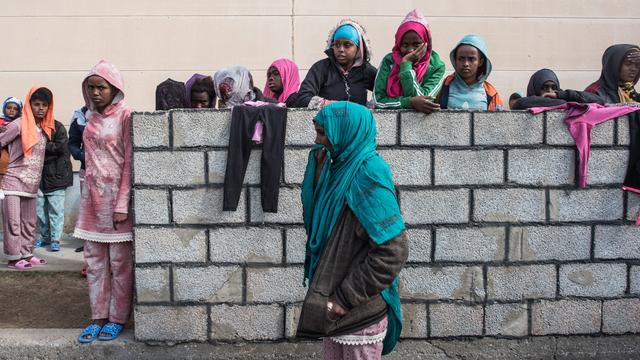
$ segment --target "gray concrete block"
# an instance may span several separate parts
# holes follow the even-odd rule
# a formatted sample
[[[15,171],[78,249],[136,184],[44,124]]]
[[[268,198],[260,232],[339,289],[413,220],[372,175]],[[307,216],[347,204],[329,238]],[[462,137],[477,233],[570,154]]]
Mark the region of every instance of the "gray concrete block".
[[[241,306],[217,305],[211,307],[211,339],[216,340],[236,341],[239,340],[275,340],[283,338],[284,334],[284,309],[277,305],[255,305]]]
[[[594,185],[599,184],[621,184],[624,180],[626,173],[629,153],[628,150],[593,149],[590,152],[588,167],[588,184]]]
[[[135,259],[136,263],[175,262],[204,262],[207,258],[207,250],[206,235],[204,230],[193,229],[145,228],[135,228],[134,233]]]
[[[473,306],[451,303],[443,303],[439,304],[429,304],[430,316],[429,320],[431,331],[431,337],[437,337],[460,336],[477,336],[482,335],[484,310],[482,306]]]
[[[622,191],[615,189],[584,189],[580,190],[550,190],[550,201],[549,206],[550,220],[566,222],[571,221],[596,221],[617,220],[622,218],[623,214],[623,196]]]
[[[211,146],[228,146],[231,117],[231,111],[227,110],[210,110],[190,109],[188,110],[174,110],[170,112],[173,124],[173,144],[174,148],[183,147]]]
[[[406,303],[402,304],[403,324],[401,338],[427,338],[427,308],[426,304],[412,304]]]
[[[227,150],[215,150],[208,152],[208,169],[209,183],[214,184],[224,184],[227,160]],[[245,175],[243,180],[243,184],[249,184],[253,185],[260,184],[260,164],[262,151],[259,149],[253,149],[250,154]]]
[[[169,268],[165,267],[155,267],[151,268],[135,268],[135,285],[137,302],[166,302],[170,301],[170,295]]]
[[[430,150],[423,150],[413,149],[411,150],[380,150],[379,153],[389,164],[393,177],[394,183],[398,185],[431,185],[431,154]]]
[[[283,250],[282,233],[280,229],[268,228],[245,227],[237,228],[226,228],[225,227],[210,230],[209,243],[210,249],[210,261],[214,262],[237,263],[282,263]]]
[[[504,154],[502,150],[442,150],[436,149],[434,168],[436,185],[469,185],[492,184],[500,184],[504,182]]]
[[[302,184],[308,160],[310,149],[285,149],[284,156],[284,179],[285,183],[290,184]]]
[[[444,261],[475,262],[483,261],[488,262],[504,259],[505,241],[505,229],[500,227],[489,227],[475,228],[464,229],[448,228],[437,228],[436,233],[435,261]]]
[[[630,269],[630,293],[636,295],[640,295],[640,266],[632,266]]]
[[[163,111],[158,111],[154,112],[136,112],[132,113],[132,121],[133,147],[138,148],[169,147],[169,128],[168,113]]]
[[[400,292],[403,299],[416,300],[454,299],[458,300],[481,301],[485,298],[484,284],[481,267],[471,267],[455,266],[445,267],[433,266],[431,267],[406,267],[402,270],[400,278]]]
[[[485,307],[486,315],[486,335],[498,335],[520,337],[528,335],[528,323],[527,304],[492,304]]]
[[[135,339],[139,341],[168,341],[172,342],[185,341],[206,341],[208,337],[207,330],[208,319],[206,306],[183,306],[179,307],[169,306],[148,306],[136,305],[134,310],[135,314]]]
[[[291,339],[295,337],[297,332],[297,328],[301,311],[302,306],[298,304],[290,304],[285,306],[285,338]]]
[[[629,116],[625,116],[617,118],[618,130],[618,144],[621,145],[628,145],[630,144],[629,121]]]
[[[562,335],[577,334],[586,334],[597,333],[600,331],[601,319],[601,302],[589,300],[581,301],[567,300],[551,301],[544,300],[539,302],[534,303],[532,309],[532,335],[545,335],[558,334]]]
[[[541,114],[534,116],[527,112],[515,112],[478,112],[474,113],[474,137],[475,145],[519,145],[542,144],[543,140],[543,115]]]
[[[285,141],[285,145],[305,145],[309,146],[313,145],[316,136],[313,124],[313,120],[317,112],[317,111],[302,109],[296,109],[294,110],[288,110],[287,117],[287,125]]]
[[[376,140],[378,145],[395,145],[397,142],[397,131],[398,111],[390,110],[374,110],[373,113],[376,123],[377,132],[376,133]]]
[[[302,204],[300,194],[301,190],[298,188],[280,188],[277,213],[267,213],[263,212],[261,200],[261,188],[250,188],[250,204],[251,208],[250,215],[250,221],[253,223],[274,223],[303,224],[302,212]]]
[[[135,224],[169,224],[169,205],[168,194],[166,190],[158,190],[134,189],[134,218]]]
[[[242,279],[242,268],[238,266],[209,266],[205,267],[174,268],[174,300],[180,301],[216,303],[225,302],[234,302],[238,303],[242,301],[243,286]]]
[[[419,191],[407,190],[400,191],[400,200],[401,208],[404,219],[407,224],[423,224],[446,223],[467,223],[469,220],[469,191],[466,189],[458,189],[456,190],[425,190]]]
[[[559,282],[560,280],[560,294],[563,296],[605,297],[610,297],[623,295],[626,288],[627,268],[626,264],[592,263],[590,264],[562,264],[560,267]]]
[[[608,301],[604,301],[602,310],[603,314],[603,332],[609,334],[640,333],[640,299],[635,298],[631,299],[621,299]]]
[[[174,152],[163,151],[159,152],[134,152],[134,184],[139,185],[171,185],[184,186],[205,184],[205,175],[204,154],[200,152]]]
[[[630,221],[634,221],[635,222],[638,218],[640,214],[640,194],[631,191],[627,191],[627,208],[626,219]]]
[[[518,184],[543,186],[554,185],[571,185],[575,184],[575,158],[574,151],[569,149],[511,149],[508,154],[508,181],[513,182]]]
[[[632,259],[640,259],[640,248],[638,245],[638,240],[640,237],[640,228],[634,225],[625,226],[613,225],[597,225],[595,231],[595,245],[594,254],[596,258],[603,259],[615,259],[619,258]]]
[[[585,260],[590,258],[591,238],[591,230],[590,226],[533,226],[529,227],[511,227],[509,246],[509,261],[568,260]]]
[[[408,262],[431,262],[432,242],[431,230],[427,229],[407,229],[406,233],[408,240],[409,249]]]
[[[298,266],[283,268],[247,268],[247,302],[252,303],[263,303],[282,302],[289,303],[303,301],[306,293],[306,288],[302,285],[303,275],[303,268]]]
[[[401,112],[401,144],[404,145],[467,146],[471,144],[470,113],[463,111],[440,111],[427,115],[416,112]]]
[[[291,229],[286,229],[286,262],[289,264],[303,264],[305,259],[307,236],[306,232],[304,228],[295,228]]]
[[[241,223],[245,221],[246,215],[245,189],[241,192],[238,206],[236,211],[223,211],[223,189],[219,188],[214,189],[179,190],[173,192],[173,217],[174,221],[180,224],[209,224],[232,223]]]
[[[528,266],[519,266],[489,267],[487,279],[488,300],[500,300],[519,301],[525,299],[548,298],[555,298],[556,294],[556,270],[555,265],[532,265]]]
[[[564,124],[565,115],[564,111],[553,111],[551,112],[547,112],[547,144],[554,145],[575,145],[575,141],[571,136],[565,123]],[[591,145],[609,145],[613,144],[613,137],[614,121],[607,121],[594,127],[591,132]]]
[[[494,222],[539,222],[545,220],[545,194],[543,190],[531,189],[521,189],[479,189],[474,191],[474,205],[473,218],[475,221]]]

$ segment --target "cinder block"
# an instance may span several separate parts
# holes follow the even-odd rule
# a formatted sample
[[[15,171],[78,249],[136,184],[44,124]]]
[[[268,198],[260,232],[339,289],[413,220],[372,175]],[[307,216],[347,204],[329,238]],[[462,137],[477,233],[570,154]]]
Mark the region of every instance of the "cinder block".
[[[261,303],[284,302],[289,303],[303,301],[306,293],[306,288],[302,285],[303,275],[303,268],[298,266],[283,268],[247,268],[247,302],[252,303]],[[278,283],[278,287],[273,285]]]
[[[406,303],[402,304],[403,322],[403,326],[401,336],[403,338],[420,338],[422,339],[427,338],[427,313],[426,304]]]
[[[488,281],[487,288],[489,300],[500,300],[519,301],[525,299],[548,298],[555,298],[556,294],[556,270],[555,265],[531,265],[529,266],[519,266],[489,267],[488,272]]]
[[[306,232],[304,228],[291,228],[286,230],[286,259],[287,263],[292,264],[303,264],[305,259],[307,236]]]
[[[423,224],[446,223],[467,223],[469,220],[469,191],[466,189],[458,189],[456,190],[424,190],[420,191],[406,190],[400,191],[400,201],[402,212],[404,219],[407,224]]]
[[[173,192],[173,217],[174,221],[180,224],[209,224],[232,223],[241,223],[245,221],[246,215],[246,211],[245,190],[242,190],[236,211],[222,211],[223,205],[223,189],[218,188],[212,189],[181,190]]]
[[[533,226],[529,227],[511,227],[509,246],[509,261],[515,261],[559,260],[581,260],[590,258],[591,236],[591,230],[590,226]]]
[[[508,181],[524,185],[551,186],[560,185],[571,185],[575,183],[575,156],[573,150],[565,149],[511,149],[508,153]]]
[[[282,233],[280,229],[268,228],[245,227],[239,228],[227,228],[224,227],[210,230],[210,261],[223,263],[281,263],[283,250],[282,241]]]
[[[298,304],[290,304],[285,306],[285,337],[289,339],[294,338],[297,332],[297,328],[301,311],[302,306]]]
[[[308,160],[310,149],[285,149],[284,156],[284,181],[288,184],[302,184]]]
[[[134,189],[134,218],[135,224],[169,224],[169,204],[167,190],[158,190]]]
[[[473,218],[475,221],[488,222],[540,222],[545,220],[545,194],[543,190],[531,189],[521,189],[479,189],[474,191],[474,211]]]
[[[630,144],[629,121],[629,116],[625,116],[617,118],[618,130],[618,144],[621,145],[628,145]]]
[[[502,150],[440,150],[436,149],[434,169],[435,173],[435,185],[469,185],[492,184],[500,184],[504,182],[504,154]]]
[[[484,284],[481,267],[470,267],[457,266],[445,267],[434,267],[406,267],[402,270],[400,278],[400,292],[403,299],[414,300],[412,299],[423,300],[450,299],[476,301],[481,301],[485,298]]]
[[[575,141],[571,136],[565,123],[564,124],[565,115],[564,111],[553,111],[546,113],[547,119],[547,144],[554,145],[575,145]],[[591,145],[609,145],[613,144],[613,137],[614,121],[607,121],[594,127],[591,132]]]
[[[603,301],[603,332],[609,334],[640,333],[640,299],[634,298],[622,299],[607,301]]]
[[[275,340],[283,338],[284,334],[284,310],[281,306],[275,305],[253,305],[243,306],[235,305],[231,306],[227,305],[217,305],[211,307],[211,339],[216,340]]]
[[[379,153],[389,164],[393,177],[394,183],[398,185],[431,185],[431,154],[430,150],[413,149],[411,150],[380,150]]]
[[[376,135],[376,140],[378,145],[395,145],[397,142],[397,131],[398,111],[392,110],[374,110],[373,113],[376,123],[377,130]]]
[[[482,335],[484,311],[482,305],[473,306],[451,303],[443,303],[439,304],[429,304],[430,316],[429,320],[431,331],[431,337],[437,337],[464,336],[478,336]]]
[[[315,138],[315,131],[313,121],[317,111],[302,109],[288,110],[287,117],[287,125],[285,141],[285,145],[304,145],[309,146],[313,145]]]
[[[626,219],[629,221],[633,221],[635,222],[638,218],[640,214],[640,194],[629,191],[626,191],[628,199],[627,204],[627,210]]]
[[[601,184],[622,184],[626,174],[629,152],[625,150],[597,149],[592,149],[590,152],[588,167],[588,183],[592,185]]]
[[[435,261],[444,261],[477,262],[481,261],[488,262],[504,259],[505,241],[505,229],[500,227],[475,227],[466,229],[448,228],[437,228],[436,233]]]
[[[406,233],[408,240],[409,249],[408,262],[430,262],[431,260],[432,242],[431,229],[407,229]]]
[[[427,115],[417,112],[401,112],[401,145],[452,146],[467,146],[471,144],[470,139],[470,113],[465,111],[448,111],[444,110]]]
[[[279,192],[278,207],[278,213],[267,213],[263,212],[261,198],[261,188],[250,188],[250,207],[251,205],[250,218],[252,223],[273,223],[296,224],[303,224],[302,214],[303,214],[300,194],[301,190],[298,188],[280,188]]]
[[[549,206],[550,220],[563,222],[574,221],[598,221],[616,220],[621,219],[623,215],[623,198],[622,191],[615,189],[585,189],[581,190],[550,190],[550,201]]]
[[[188,110],[174,110],[170,112],[173,124],[173,144],[174,148],[185,147],[212,146],[228,146],[231,117],[231,111],[227,110],[210,110],[190,109]]]
[[[527,112],[476,112],[474,115],[474,139],[475,145],[519,145],[542,144],[543,140],[543,114],[532,115]]]
[[[166,302],[170,301],[169,267],[154,267],[152,268],[135,268],[135,285],[137,302]]]
[[[626,288],[627,268],[626,264],[617,264],[592,263],[588,264],[562,264],[560,267],[560,292],[562,296],[606,297],[611,297],[623,295]]]
[[[533,304],[532,313],[532,335],[545,335],[560,334],[560,335],[597,333],[600,331],[601,319],[601,302],[590,300],[579,301],[569,300],[549,301],[543,300]]]
[[[640,295],[640,266],[632,266],[630,269],[630,293],[636,295]]]
[[[208,169],[209,183],[214,184],[224,184],[224,181],[226,172],[227,156],[228,154],[226,150],[216,150],[208,152]],[[245,175],[243,180],[243,184],[249,184],[253,185],[260,184],[260,164],[262,151],[259,149],[252,149],[247,166]]]
[[[208,319],[206,306],[151,306],[135,305],[135,339],[138,341],[167,341],[171,342],[182,341],[207,341],[207,327]]]
[[[640,248],[638,245],[638,239],[640,239],[640,228],[635,225],[624,226],[614,225],[597,225],[595,231],[595,242],[594,257],[602,259],[614,259],[621,258],[628,259],[640,259]]]
[[[519,337],[528,335],[528,325],[527,304],[492,304],[485,307],[486,315],[486,335],[498,335]]]
[[[134,231],[135,239],[134,243],[135,249],[135,259],[136,263],[175,262],[205,262],[207,257],[207,247],[205,231],[196,229],[142,228],[136,228]]]
[[[139,185],[170,185],[185,186],[205,184],[205,179],[204,154],[200,152],[174,152],[163,151],[159,152],[134,152],[134,184]]]
[[[156,112],[136,112],[132,113],[133,146],[137,148],[169,147],[169,130],[168,113],[163,111],[158,111]]]
[[[241,302],[243,290],[242,277],[242,268],[238,266],[226,266],[222,267],[214,266],[204,267],[174,268],[174,299],[177,301],[182,301],[216,303],[223,302]]]

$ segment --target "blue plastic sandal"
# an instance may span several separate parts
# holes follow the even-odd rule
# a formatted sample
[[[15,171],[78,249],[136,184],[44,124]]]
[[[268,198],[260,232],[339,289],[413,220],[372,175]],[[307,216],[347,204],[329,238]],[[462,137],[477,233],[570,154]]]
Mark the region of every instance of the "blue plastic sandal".
[[[39,248],[43,246],[44,243],[43,242],[41,239],[39,239],[35,241],[34,246],[35,248]]]
[[[50,246],[50,251],[55,252],[60,250],[60,243],[58,242],[52,242]]]
[[[78,339],[79,342],[84,343],[90,343],[94,341],[98,336],[102,328],[102,327],[96,324],[91,324],[85,328]],[[87,335],[91,335],[91,337],[87,338],[86,337]]]
[[[116,339],[120,334],[123,330],[124,326],[120,324],[109,322],[103,326],[100,332],[108,334],[108,336],[98,335],[98,339],[102,341],[107,341]]]

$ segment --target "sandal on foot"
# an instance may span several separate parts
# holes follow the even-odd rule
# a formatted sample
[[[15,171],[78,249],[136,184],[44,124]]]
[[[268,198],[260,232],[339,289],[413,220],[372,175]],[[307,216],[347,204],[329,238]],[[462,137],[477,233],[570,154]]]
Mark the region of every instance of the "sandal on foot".
[[[32,266],[40,266],[45,265],[47,264],[46,260],[39,258],[35,256],[32,256],[29,261],[30,262]]]
[[[13,264],[9,264],[8,267],[13,269],[20,270],[27,270],[32,268],[33,266],[31,263],[23,259],[20,260]]]
[[[79,342],[84,343],[88,343],[92,342],[98,338],[98,336],[102,328],[102,327],[96,324],[91,324],[85,328],[81,334],[78,339]],[[91,337],[87,338],[86,337],[87,335],[91,335]]]
[[[101,331],[99,332],[109,334],[106,336],[100,335],[99,334],[98,339],[102,341],[107,341],[116,339],[120,334],[123,330],[124,326],[120,324],[109,322],[103,326]]]
[[[52,242],[50,246],[50,251],[55,252],[60,250],[60,242]]]

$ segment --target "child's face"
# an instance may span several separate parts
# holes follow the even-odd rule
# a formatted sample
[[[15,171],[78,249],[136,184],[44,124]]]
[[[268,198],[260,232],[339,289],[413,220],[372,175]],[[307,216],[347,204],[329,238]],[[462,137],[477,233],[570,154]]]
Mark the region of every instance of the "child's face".
[[[271,91],[275,94],[279,95],[283,92],[283,88],[281,76],[277,68],[271,65],[267,72],[267,85]]]
[[[619,79],[620,83],[630,82],[634,82],[638,76],[638,73],[640,73],[640,51],[636,50],[632,50],[626,54],[623,62],[620,68]]]
[[[207,108],[211,107],[211,101],[209,97],[209,95],[206,91],[204,92],[192,92],[191,95],[191,107],[194,108]]]
[[[30,102],[30,104],[31,110],[33,114],[36,121],[42,121],[44,118],[48,109],[49,105],[48,103],[42,100],[34,100]]]
[[[478,70],[484,63],[484,62],[478,49],[473,46],[464,44],[457,48],[455,60],[455,69],[459,76],[468,84],[472,84],[477,80]]]
[[[14,118],[18,115],[19,109],[19,108],[16,104],[12,103],[8,103],[5,107],[3,112],[5,116],[10,118]]]
[[[337,62],[342,66],[345,67],[351,66],[354,62],[358,52],[358,48],[352,41],[347,39],[342,38],[340,39],[336,39],[332,46],[333,52]]]
[[[406,56],[406,55],[415,50],[424,43],[416,31],[411,30],[405,33],[402,39],[400,46],[400,53],[402,57]]]
[[[316,134],[315,144],[324,145],[330,152],[334,152],[331,144],[327,136],[326,135],[324,127],[315,121],[313,122],[316,133]]]
[[[549,80],[545,82],[544,82],[538,96],[545,96],[545,94],[553,93],[557,90],[558,90],[556,83],[554,81]]]
[[[107,106],[111,104],[114,98],[117,93],[117,90],[103,78],[96,75],[88,77],[87,82],[88,94],[95,108],[100,112]]]

